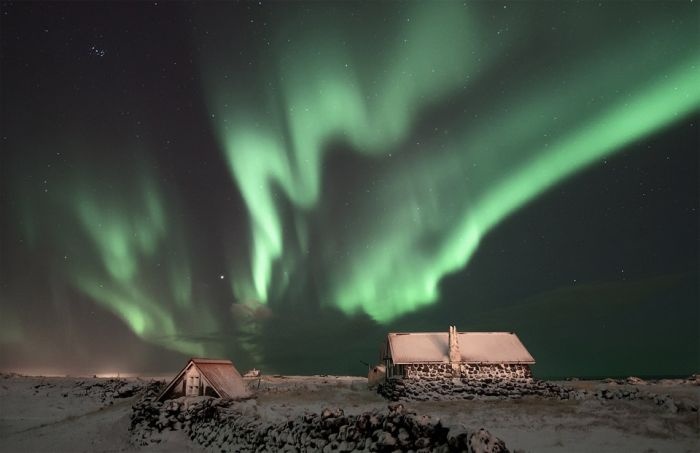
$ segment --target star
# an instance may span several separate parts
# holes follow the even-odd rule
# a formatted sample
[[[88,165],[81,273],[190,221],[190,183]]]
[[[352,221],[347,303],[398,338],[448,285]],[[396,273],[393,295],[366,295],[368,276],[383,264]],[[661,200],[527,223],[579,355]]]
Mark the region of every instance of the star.
[[[105,56],[106,53],[105,50],[94,45],[93,44],[90,48],[90,54],[94,56],[100,57],[100,58]]]

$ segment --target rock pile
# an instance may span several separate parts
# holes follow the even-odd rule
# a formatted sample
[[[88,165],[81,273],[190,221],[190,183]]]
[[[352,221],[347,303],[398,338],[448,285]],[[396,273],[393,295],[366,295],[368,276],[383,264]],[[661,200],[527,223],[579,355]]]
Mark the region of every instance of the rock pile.
[[[603,383],[612,384],[623,385],[627,384],[632,385],[652,385],[656,384],[673,386],[678,385],[693,385],[700,386],[700,374],[694,374],[685,378],[673,379],[675,378],[652,379],[645,380],[635,376],[630,376],[624,379],[619,379],[607,378],[603,379]]]
[[[328,408],[319,413],[308,413],[280,423],[267,423],[256,414],[245,413],[235,402],[206,397],[168,401],[162,404],[146,400],[134,406],[131,425],[132,439],[138,446],[158,441],[158,433],[164,430],[182,429],[194,442],[216,451],[260,452],[264,451],[307,452],[393,451],[440,452],[465,451],[491,453],[508,451],[504,443],[483,429],[472,433],[451,430],[429,416],[420,416],[408,411],[400,404],[390,404],[387,412],[372,411],[356,415],[345,415],[341,408]]]
[[[123,379],[115,379],[79,381],[77,381],[71,393],[78,396],[86,396],[99,401],[105,404],[113,404],[114,399],[130,398],[148,387],[151,383],[147,381],[130,381]],[[62,396],[68,396],[67,393]]]
[[[597,399],[602,401],[609,400],[647,400],[674,413],[681,411],[698,411],[698,402],[689,399],[677,400],[669,395],[659,395],[641,390],[635,386],[618,384],[615,380],[598,387],[595,391],[579,390],[551,382],[532,379],[515,379],[509,380],[487,379],[474,380],[462,379],[391,379],[378,387],[378,392],[391,401],[411,401],[479,399],[518,399],[529,396],[563,400],[574,400]]]
[[[673,413],[682,412],[698,412],[698,402],[691,399],[675,399],[671,396],[667,394],[661,395],[651,392],[644,392],[635,387],[609,388],[605,388],[599,387],[592,395],[585,391],[579,391],[579,393],[583,393],[587,396],[591,396],[600,400],[647,400]]]

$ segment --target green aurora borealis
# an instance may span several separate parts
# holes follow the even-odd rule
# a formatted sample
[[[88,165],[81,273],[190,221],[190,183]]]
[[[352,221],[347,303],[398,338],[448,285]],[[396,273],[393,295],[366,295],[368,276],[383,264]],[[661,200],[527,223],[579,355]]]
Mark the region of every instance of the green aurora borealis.
[[[700,53],[697,5],[679,2],[558,4],[541,2],[495,3],[418,2],[366,3],[169,6],[168,19],[136,22],[127,36],[109,13],[90,7],[89,17],[105,28],[104,55],[84,54],[61,76],[39,72],[24,85],[23,65],[3,66],[3,196],[2,305],[6,315],[0,323],[3,366],[27,363],[9,352],[41,331],[53,332],[36,344],[56,342],[84,351],[71,365],[85,368],[91,354],[83,333],[103,330],[85,316],[85,307],[96,307],[107,331],[143,352],[117,360],[121,367],[172,366],[183,355],[235,357],[241,364],[288,372],[323,371],[318,360],[327,360],[330,371],[353,372],[357,358],[374,360],[375,347],[387,330],[435,330],[454,322],[463,330],[514,330],[551,363],[540,368],[550,374],[584,372],[545,349],[544,336],[553,335],[566,318],[556,318],[556,305],[573,314],[586,304],[611,313],[604,323],[634,322],[632,338],[653,324],[655,296],[676,293],[680,318],[697,315],[697,287],[686,283],[697,276],[697,258],[657,259],[654,246],[632,233],[618,236],[646,267],[628,279],[591,258],[581,259],[582,292],[566,287],[567,275],[505,295],[467,276],[479,270],[479,254],[500,246],[488,239],[513,222],[522,238],[531,237],[529,209],[566,183],[567,190],[592,191],[580,179],[615,160],[619,166],[658,136],[696,136],[650,153],[660,159],[674,153],[697,167],[697,115],[700,108]],[[596,365],[589,373],[676,373],[698,366],[697,358],[640,365],[641,349],[623,367]],[[27,7],[9,6],[2,37],[5,59],[31,52],[15,43],[13,21],[34,20]],[[347,340],[340,350],[351,359],[333,359],[334,351],[319,350],[294,364],[287,359],[335,337]],[[664,340],[680,355],[697,353],[698,330]],[[35,50],[35,64],[67,65],[58,54]],[[536,221],[560,230],[556,208]],[[697,225],[697,213],[679,205],[676,209]],[[552,251],[542,250],[542,257],[523,257],[522,267],[530,266]],[[113,4],[111,14],[128,16],[130,9]],[[36,312],[53,313],[41,322],[29,321]],[[517,269],[517,264],[501,262],[494,268]],[[160,37],[140,37],[151,26]],[[689,124],[694,134],[672,132]],[[539,325],[528,314],[555,323]],[[601,244],[600,262],[611,253]],[[53,48],[37,38],[36,49]],[[40,353],[40,363],[55,363]],[[33,353],[32,341],[21,351]]]
[[[470,103],[470,80],[497,63],[500,55],[519,50],[514,42],[478,46],[489,39],[479,35],[479,25],[488,13],[450,2],[436,7],[423,2],[395,17],[392,23],[362,30],[364,35],[375,36],[384,29],[396,30],[381,42],[383,53],[393,57],[378,61],[365,54],[370,42],[359,42],[353,50],[353,24],[349,21],[329,22],[326,15],[281,26],[285,34],[301,38],[285,42],[263,55],[262,72],[260,96],[253,95],[221,68],[222,48],[212,57],[209,100],[230,167],[248,207],[253,238],[249,278],[233,274],[237,299],[266,302],[272,291],[283,292],[297,259],[285,257],[307,248],[309,214],[323,201],[321,191],[323,152],[333,139],[377,158],[403,159],[401,153],[415,144],[423,149],[395,165],[401,168],[386,175],[370,196],[358,200],[357,217],[368,220],[353,233],[353,243],[337,245],[341,259],[328,263],[328,283],[321,286],[321,299],[351,315],[361,310],[382,323],[439,300],[438,284],[443,276],[465,267],[483,236],[503,218],[566,176],[689,114],[700,106],[700,55],[693,46],[678,46],[693,39],[674,28],[658,28],[653,49],[638,46],[648,24],[630,32],[608,50],[595,48],[600,64],[591,66],[586,55],[578,61],[553,61],[547,72],[556,74],[511,83],[506,94],[488,98],[476,120],[471,112],[450,112],[448,119],[438,106],[457,93]],[[421,122],[450,133],[416,137],[412,128],[431,106],[436,117]],[[503,20],[515,23],[508,32],[517,35],[529,24],[520,5],[504,16]],[[293,219],[283,219],[277,192],[293,203]],[[587,22],[569,32],[590,41]],[[613,91],[605,100],[595,99],[596,93]],[[357,235],[366,247],[356,247]],[[285,238],[285,229],[295,230]],[[303,30],[315,30],[310,37]]]

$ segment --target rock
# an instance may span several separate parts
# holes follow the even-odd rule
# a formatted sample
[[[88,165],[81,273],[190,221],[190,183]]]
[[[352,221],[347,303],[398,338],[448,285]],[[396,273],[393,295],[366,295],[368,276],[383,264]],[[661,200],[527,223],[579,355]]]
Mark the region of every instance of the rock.
[[[700,385],[700,374],[694,374],[690,376],[683,382],[690,384],[691,385]]]
[[[405,428],[401,427],[398,432],[397,439],[400,445],[402,446],[406,446],[410,445],[410,440],[411,436]]]
[[[422,449],[427,448],[430,446],[431,442],[429,438],[425,437],[420,437],[422,438],[419,438],[415,441],[414,446],[418,449]]]
[[[339,408],[331,409],[332,408],[327,408],[322,411],[321,416],[322,419],[333,418],[335,418],[343,416],[344,414],[343,410]]]
[[[468,449],[469,441],[469,436],[468,432],[464,431],[457,431],[453,432],[451,431],[448,436],[447,440],[450,448],[455,451],[463,451]]]
[[[691,399],[685,399],[677,402],[676,403],[679,411],[688,411],[697,412],[698,410],[698,402]]]
[[[663,401],[663,405],[669,412],[673,413],[677,413],[679,409],[672,398],[666,398],[664,402]]]
[[[397,441],[391,433],[386,431],[381,431],[377,437],[377,444],[384,447],[392,447],[396,445]]]
[[[403,404],[399,403],[394,403],[396,404],[389,404],[388,407],[390,413],[393,413],[400,414],[404,412],[404,408]]]
[[[134,383],[131,383],[120,386],[117,390],[115,396],[117,398],[125,398],[130,397],[137,393],[140,389],[140,387]]]
[[[485,429],[481,428],[476,432],[472,433],[469,437],[468,446],[470,452],[477,453],[507,453],[508,451],[504,442],[491,434]]]

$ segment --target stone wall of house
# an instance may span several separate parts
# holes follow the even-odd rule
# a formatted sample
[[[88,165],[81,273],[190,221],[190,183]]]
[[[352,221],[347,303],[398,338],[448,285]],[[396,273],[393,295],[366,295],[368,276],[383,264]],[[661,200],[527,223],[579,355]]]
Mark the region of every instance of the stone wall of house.
[[[513,364],[459,364],[457,369],[453,373],[453,365],[449,363],[437,363],[435,364],[413,364],[405,365],[405,377],[409,379],[426,379],[449,378],[456,377],[468,379],[526,379],[532,377],[530,369],[528,365]]]
[[[497,379],[524,379],[532,377],[531,371],[528,365],[518,364],[493,364],[489,365],[483,364],[460,364],[460,377],[472,379],[484,379],[488,378]]]
[[[446,378],[453,377],[452,365],[448,363],[438,363],[434,364],[411,364],[405,365],[405,377],[411,379],[423,379]]]
[[[529,396],[536,396],[544,398],[567,399],[583,399],[572,390],[554,383],[536,380],[531,378],[497,379],[487,378],[479,379],[457,378],[436,378],[412,379],[390,378],[378,387],[378,392],[389,400],[407,400],[412,401],[478,399],[517,399]]]

